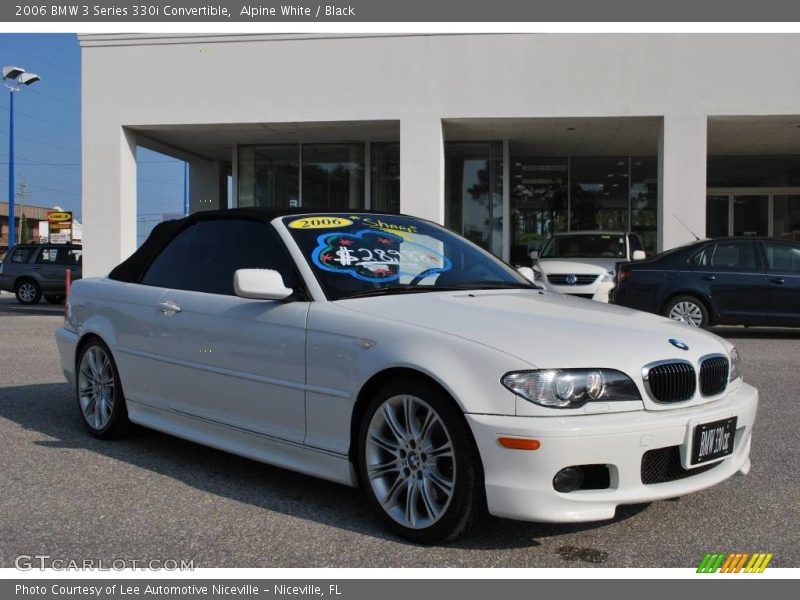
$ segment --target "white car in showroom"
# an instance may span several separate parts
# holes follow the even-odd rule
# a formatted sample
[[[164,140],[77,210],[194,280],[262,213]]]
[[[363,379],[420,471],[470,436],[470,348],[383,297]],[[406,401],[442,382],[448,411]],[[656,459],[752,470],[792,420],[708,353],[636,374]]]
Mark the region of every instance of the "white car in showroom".
[[[590,299],[608,303],[610,291],[614,288],[616,263],[642,259],[646,257],[642,240],[638,234],[619,231],[574,231],[552,235],[540,252],[532,251],[534,281],[551,291]]]
[[[158,225],[143,245],[106,277],[82,279],[71,288],[64,325],[56,334],[63,372],[75,388],[78,412],[88,433],[103,439],[122,435],[129,421],[250,458],[363,489],[374,511],[397,533],[421,544],[456,538],[486,509],[495,516],[534,521],[570,522],[612,519],[617,506],[671,498],[707,488],[750,469],[751,434],[758,404],[758,391],[742,381],[738,350],[719,337],[655,315],[548,293],[484,250],[436,224],[408,216],[359,212],[312,214],[251,209],[204,212]]]

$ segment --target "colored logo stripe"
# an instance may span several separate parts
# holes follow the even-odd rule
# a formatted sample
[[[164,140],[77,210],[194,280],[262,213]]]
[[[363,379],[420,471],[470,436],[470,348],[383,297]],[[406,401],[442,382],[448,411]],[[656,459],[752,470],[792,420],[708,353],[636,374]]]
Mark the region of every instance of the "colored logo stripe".
[[[698,573],[713,573],[718,571],[721,573],[740,573],[744,568],[744,573],[763,573],[773,558],[773,553],[706,553],[700,563],[696,571]]]

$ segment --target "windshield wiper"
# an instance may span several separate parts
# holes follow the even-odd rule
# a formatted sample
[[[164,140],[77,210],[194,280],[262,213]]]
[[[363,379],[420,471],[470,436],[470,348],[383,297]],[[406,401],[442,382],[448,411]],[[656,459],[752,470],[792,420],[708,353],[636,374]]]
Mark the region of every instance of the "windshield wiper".
[[[528,284],[520,282],[484,281],[465,283],[443,286],[385,286],[356,292],[340,298],[341,300],[374,296],[389,295],[408,293],[437,292],[443,292],[488,289],[528,289],[537,290],[542,288],[532,283]]]

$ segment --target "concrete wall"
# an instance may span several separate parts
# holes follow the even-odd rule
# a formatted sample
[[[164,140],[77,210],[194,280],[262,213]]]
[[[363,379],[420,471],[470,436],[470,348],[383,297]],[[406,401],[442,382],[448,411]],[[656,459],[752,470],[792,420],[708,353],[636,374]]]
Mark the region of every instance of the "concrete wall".
[[[135,249],[135,158],[125,126],[359,120],[399,120],[401,132],[401,209],[414,214],[443,221],[443,149],[441,118],[663,116],[661,168],[660,248],[667,248],[693,239],[673,214],[695,231],[705,230],[705,122],[708,115],[761,115],[800,114],[800,71],[787,65],[787,57],[800,55],[800,35],[581,34],[329,36],[309,35],[168,36],[83,35],[83,127],[85,272],[90,276],[104,273]]]

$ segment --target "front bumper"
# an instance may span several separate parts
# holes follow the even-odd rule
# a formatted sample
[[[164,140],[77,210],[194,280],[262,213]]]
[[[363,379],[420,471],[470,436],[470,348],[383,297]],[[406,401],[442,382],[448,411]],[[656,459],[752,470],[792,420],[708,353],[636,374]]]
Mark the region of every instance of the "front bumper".
[[[614,517],[617,506],[677,497],[713,486],[736,474],[746,474],[750,468],[749,455],[752,429],[758,405],[758,391],[743,383],[718,401],[689,408],[655,412],[646,411],[563,417],[524,417],[472,414],[465,415],[475,438],[483,463],[489,512],[496,516],[529,521],[554,522],[578,522],[610,519]],[[686,448],[694,424],[720,420],[732,416],[737,417],[734,452],[713,468],[678,480],[647,485],[641,481],[642,454],[650,450],[675,446]],[[579,490],[569,493],[558,493],[552,486],[553,477],[561,469],[569,466],[605,464],[609,466],[610,487],[598,490]],[[538,450],[513,450],[502,447],[497,440],[501,436],[536,438],[541,444]]]
[[[553,292],[570,295],[577,295],[583,297],[590,298],[595,301],[608,303],[611,290],[614,288],[614,282],[600,282],[589,285],[582,286],[576,285],[555,285],[548,282],[546,285],[546,289]]]

